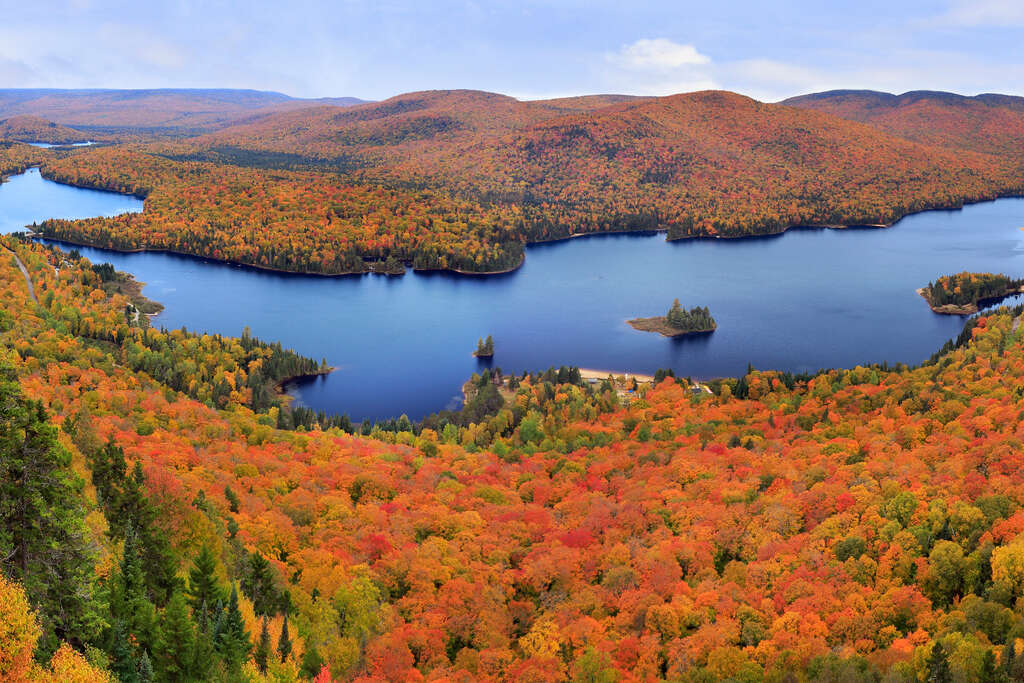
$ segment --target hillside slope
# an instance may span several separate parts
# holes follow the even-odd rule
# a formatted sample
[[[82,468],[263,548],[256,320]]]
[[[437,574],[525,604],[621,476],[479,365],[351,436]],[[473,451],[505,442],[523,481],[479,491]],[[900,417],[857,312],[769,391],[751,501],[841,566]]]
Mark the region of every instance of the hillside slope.
[[[24,142],[34,142],[54,144],[70,144],[88,141],[88,136],[82,132],[35,116],[25,115],[19,115],[4,119],[0,119],[0,138]]]

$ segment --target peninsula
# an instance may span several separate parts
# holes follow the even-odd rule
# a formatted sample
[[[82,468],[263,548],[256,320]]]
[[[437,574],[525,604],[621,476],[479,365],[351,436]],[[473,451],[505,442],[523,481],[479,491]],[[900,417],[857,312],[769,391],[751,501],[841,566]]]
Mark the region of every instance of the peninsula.
[[[934,313],[952,315],[971,315],[978,312],[979,307],[997,302],[1006,297],[1024,292],[1024,279],[1014,279],[1002,274],[961,272],[957,274],[941,277],[935,282],[917,291],[928,303]]]

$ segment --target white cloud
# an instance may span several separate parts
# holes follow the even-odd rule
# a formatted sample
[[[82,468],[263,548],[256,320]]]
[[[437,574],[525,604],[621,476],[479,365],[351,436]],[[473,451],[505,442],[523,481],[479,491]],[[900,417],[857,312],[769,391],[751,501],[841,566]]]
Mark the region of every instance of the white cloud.
[[[693,45],[676,43],[668,39],[662,38],[641,39],[631,44],[624,46],[610,58],[627,68],[638,69],[650,69],[669,70],[692,66],[710,64],[710,58],[700,53]]]
[[[694,45],[681,44],[665,38],[639,39],[621,47],[618,51],[605,54],[605,62],[608,67],[602,75],[613,91],[625,94],[646,95],[663,95],[719,88],[711,74],[712,62],[711,58],[699,52]]]

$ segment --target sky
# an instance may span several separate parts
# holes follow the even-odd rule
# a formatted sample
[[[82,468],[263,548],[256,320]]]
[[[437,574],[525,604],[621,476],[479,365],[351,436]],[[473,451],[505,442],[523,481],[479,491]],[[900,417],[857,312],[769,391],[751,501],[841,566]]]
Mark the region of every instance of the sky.
[[[1024,95],[1024,0],[718,0],[714,1],[574,0],[237,0],[0,0],[0,88],[145,88],[180,87],[269,89],[300,97],[356,96],[375,100],[415,90],[458,88],[480,89],[530,99],[597,93],[660,95],[712,88],[736,91],[765,101],[834,88],[864,88],[895,92],[928,88],[968,94],[995,92]]]

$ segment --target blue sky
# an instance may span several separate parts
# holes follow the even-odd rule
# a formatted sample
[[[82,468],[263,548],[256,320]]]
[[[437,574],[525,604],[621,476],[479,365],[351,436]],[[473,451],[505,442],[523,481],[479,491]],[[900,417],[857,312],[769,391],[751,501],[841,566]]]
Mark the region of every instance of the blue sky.
[[[231,2],[216,0],[35,0],[0,0],[0,87],[239,87],[274,90],[297,96],[355,96],[378,100],[406,91],[439,88],[474,88],[533,98],[604,92],[656,95],[710,88],[730,89],[767,101],[830,88],[868,88],[898,92],[914,89],[939,89],[971,94],[985,92],[1024,93],[1024,0],[866,0],[852,1],[754,0],[706,2],[621,0],[497,1],[421,0],[254,0]]]

